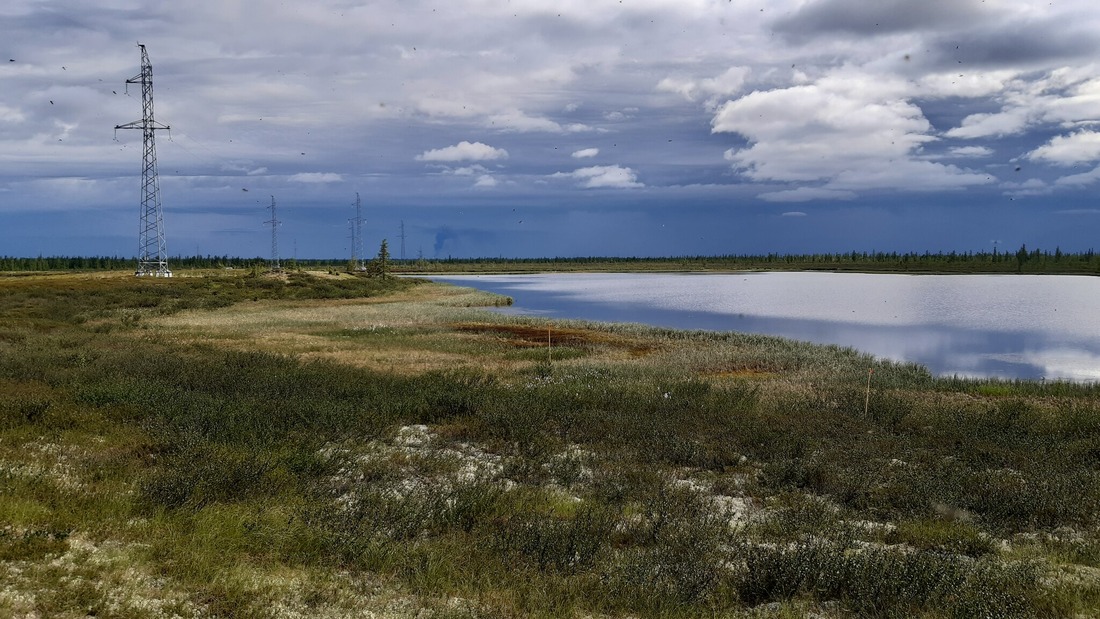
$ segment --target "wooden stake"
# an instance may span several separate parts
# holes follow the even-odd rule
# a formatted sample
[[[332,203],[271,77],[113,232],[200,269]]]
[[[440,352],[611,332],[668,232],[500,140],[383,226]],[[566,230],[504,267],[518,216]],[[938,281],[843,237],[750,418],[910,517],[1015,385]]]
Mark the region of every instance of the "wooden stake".
[[[868,374],[867,385],[865,399],[865,418],[869,417],[869,402],[871,382],[871,378],[874,372],[873,368],[870,368]]]

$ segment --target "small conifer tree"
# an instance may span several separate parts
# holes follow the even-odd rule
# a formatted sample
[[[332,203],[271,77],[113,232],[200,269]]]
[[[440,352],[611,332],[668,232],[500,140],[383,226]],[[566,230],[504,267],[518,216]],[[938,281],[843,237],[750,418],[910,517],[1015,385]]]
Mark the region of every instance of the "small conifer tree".
[[[378,275],[383,279],[387,277],[389,257],[390,258],[387,239],[383,239],[376,259],[376,266]]]

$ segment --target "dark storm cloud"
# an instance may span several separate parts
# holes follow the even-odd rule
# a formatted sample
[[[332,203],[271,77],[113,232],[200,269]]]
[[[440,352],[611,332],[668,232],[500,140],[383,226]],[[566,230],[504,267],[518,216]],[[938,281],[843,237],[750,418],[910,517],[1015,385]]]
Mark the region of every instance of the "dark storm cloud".
[[[777,20],[774,25],[776,31],[794,40],[802,40],[840,32],[862,35],[879,35],[900,32],[938,28],[953,28],[962,27],[976,19],[993,15],[992,11],[979,0],[823,0],[806,4],[792,16]]]
[[[4,28],[5,32],[10,34],[17,38],[19,32],[40,32],[44,29],[48,31],[55,31],[65,29],[76,29],[84,27],[83,21],[74,17],[72,14],[55,9],[46,7],[27,14],[11,16],[0,16],[0,27]]]
[[[54,45],[62,36],[69,36],[78,31],[85,31],[90,34],[107,35],[113,31],[169,25],[170,21],[167,15],[155,7],[148,7],[140,9],[124,9],[101,7],[82,9],[63,2],[44,2],[26,12],[13,15],[0,15],[0,29],[9,43],[15,41],[35,46],[25,50],[33,56],[34,47],[41,49]]]
[[[446,246],[447,241],[456,238],[456,233],[448,227],[444,227],[436,231],[433,249],[436,255],[443,251],[445,244]]]
[[[931,64],[947,68],[1009,68],[1026,70],[1048,66],[1052,63],[1091,61],[1100,49],[1100,34],[1094,29],[1067,23],[1064,19],[1017,22],[981,27],[934,35],[928,40],[927,47],[932,54]]]
[[[445,225],[437,228],[435,232],[433,245],[434,257],[441,258],[450,256],[463,257],[483,255],[494,256],[505,255],[502,251],[498,233],[481,228],[465,227]],[[391,253],[398,247],[395,243],[396,234],[384,234],[389,240],[389,246]],[[515,247],[509,247],[508,255],[514,255]],[[395,225],[390,229],[396,229]]]
[[[559,0],[412,2],[404,0],[233,0],[149,1],[5,0],[0,20],[0,223],[0,245],[33,255],[70,251],[52,239],[93,233],[65,222],[107,217],[110,224],[95,232],[104,253],[131,252],[143,144],[139,132],[113,132],[113,126],[141,117],[140,91],[123,83],[139,71],[137,41],[147,44],[156,77],[156,114],[173,132],[156,136],[170,247],[225,253],[265,251],[266,196],[276,195],[286,235],[296,240],[302,256],[341,254],[357,191],[368,211],[367,250],[388,237],[395,253],[398,223],[406,221],[412,253],[455,255],[661,254],[851,248],[863,237],[890,245],[916,229],[907,249],[974,248],[966,239],[944,238],[940,225],[916,226],[866,214],[831,228],[815,225],[838,203],[870,214],[906,198],[917,220],[925,204],[953,200],[960,211],[996,213],[993,203],[1034,204],[1028,195],[1044,190],[1067,209],[1088,207],[1099,181],[1087,121],[1100,117],[1100,70],[1095,62],[1100,11],[1092,0],[884,0],[774,0],[761,4],[707,0]],[[479,160],[425,155],[465,144],[507,151],[508,157]],[[982,231],[978,240],[1012,236]],[[807,237],[788,238],[803,223]],[[1087,244],[1067,237],[1062,248]],[[1082,225],[1074,239],[1092,239]]]

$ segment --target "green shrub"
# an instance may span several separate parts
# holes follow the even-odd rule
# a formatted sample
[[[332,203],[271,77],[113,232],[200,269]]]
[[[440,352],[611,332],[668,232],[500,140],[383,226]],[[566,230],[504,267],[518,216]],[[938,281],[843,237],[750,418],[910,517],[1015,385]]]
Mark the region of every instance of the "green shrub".
[[[819,540],[809,540],[790,544],[742,543],[735,548],[743,567],[736,578],[736,588],[743,603],[750,605],[791,599],[800,595],[811,595],[820,600],[840,600],[845,609],[860,617],[908,617],[930,612],[952,617],[1029,617],[1044,614],[1051,616],[1059,614],[1047,606],[1041,582],[1043,571],[1034,564],[997,562],[929,552],[907,552],[884,548],[867,547],[854,549],[845,544]]]
[[[983,532],[975,525],[970,523],[943,519],[903,520],[885,537],[889,543],[904,543],[919,549],[978,557],[995,552],[994,540],[990,535]]]
[[[0,528],[0,561],[29,561],[40,560],[50,555],[57,555],[68,549],[69,545],[67,539],[72,531],[49,528],[28,529],[17,533],[9,528]]]
[[[278,490],[271,485],[277,480],[274,464],[267,453],[221,445],[190,442],[165,453],[160,464],[145,474],[138,487],[138,504],[151,512],[159,508],[196,510],[211,504],[241,501],[259,494],[276,494]]]
[[[560,572],[571,573],[590,568],[601,553],[609,550],[608,539],[617,521],[616,515],[605,507],[584,503],[570,515],[562,515],[557,513],[529,512],[501,516],[499,532],[496,536],[496,543],[503,552],[514,552],[530,562],[540,571],[554,570]]]

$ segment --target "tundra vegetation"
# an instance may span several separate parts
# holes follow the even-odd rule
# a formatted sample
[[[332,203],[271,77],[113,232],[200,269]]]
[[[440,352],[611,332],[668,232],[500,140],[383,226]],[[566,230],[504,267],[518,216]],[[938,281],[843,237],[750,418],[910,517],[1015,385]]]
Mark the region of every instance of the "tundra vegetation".
[[[507,299],[417,280],[319,272],[274,275],[180,271],[175,279],[156,280],[115,273],[0,276],[0,615],[20,617],[889,617],[969,617],[1096,616],[1100,609],[1100,386],[935,378],[920,366],[884,362],[853,351],[753,335],[696,332],[503,316],[481,308]]]

